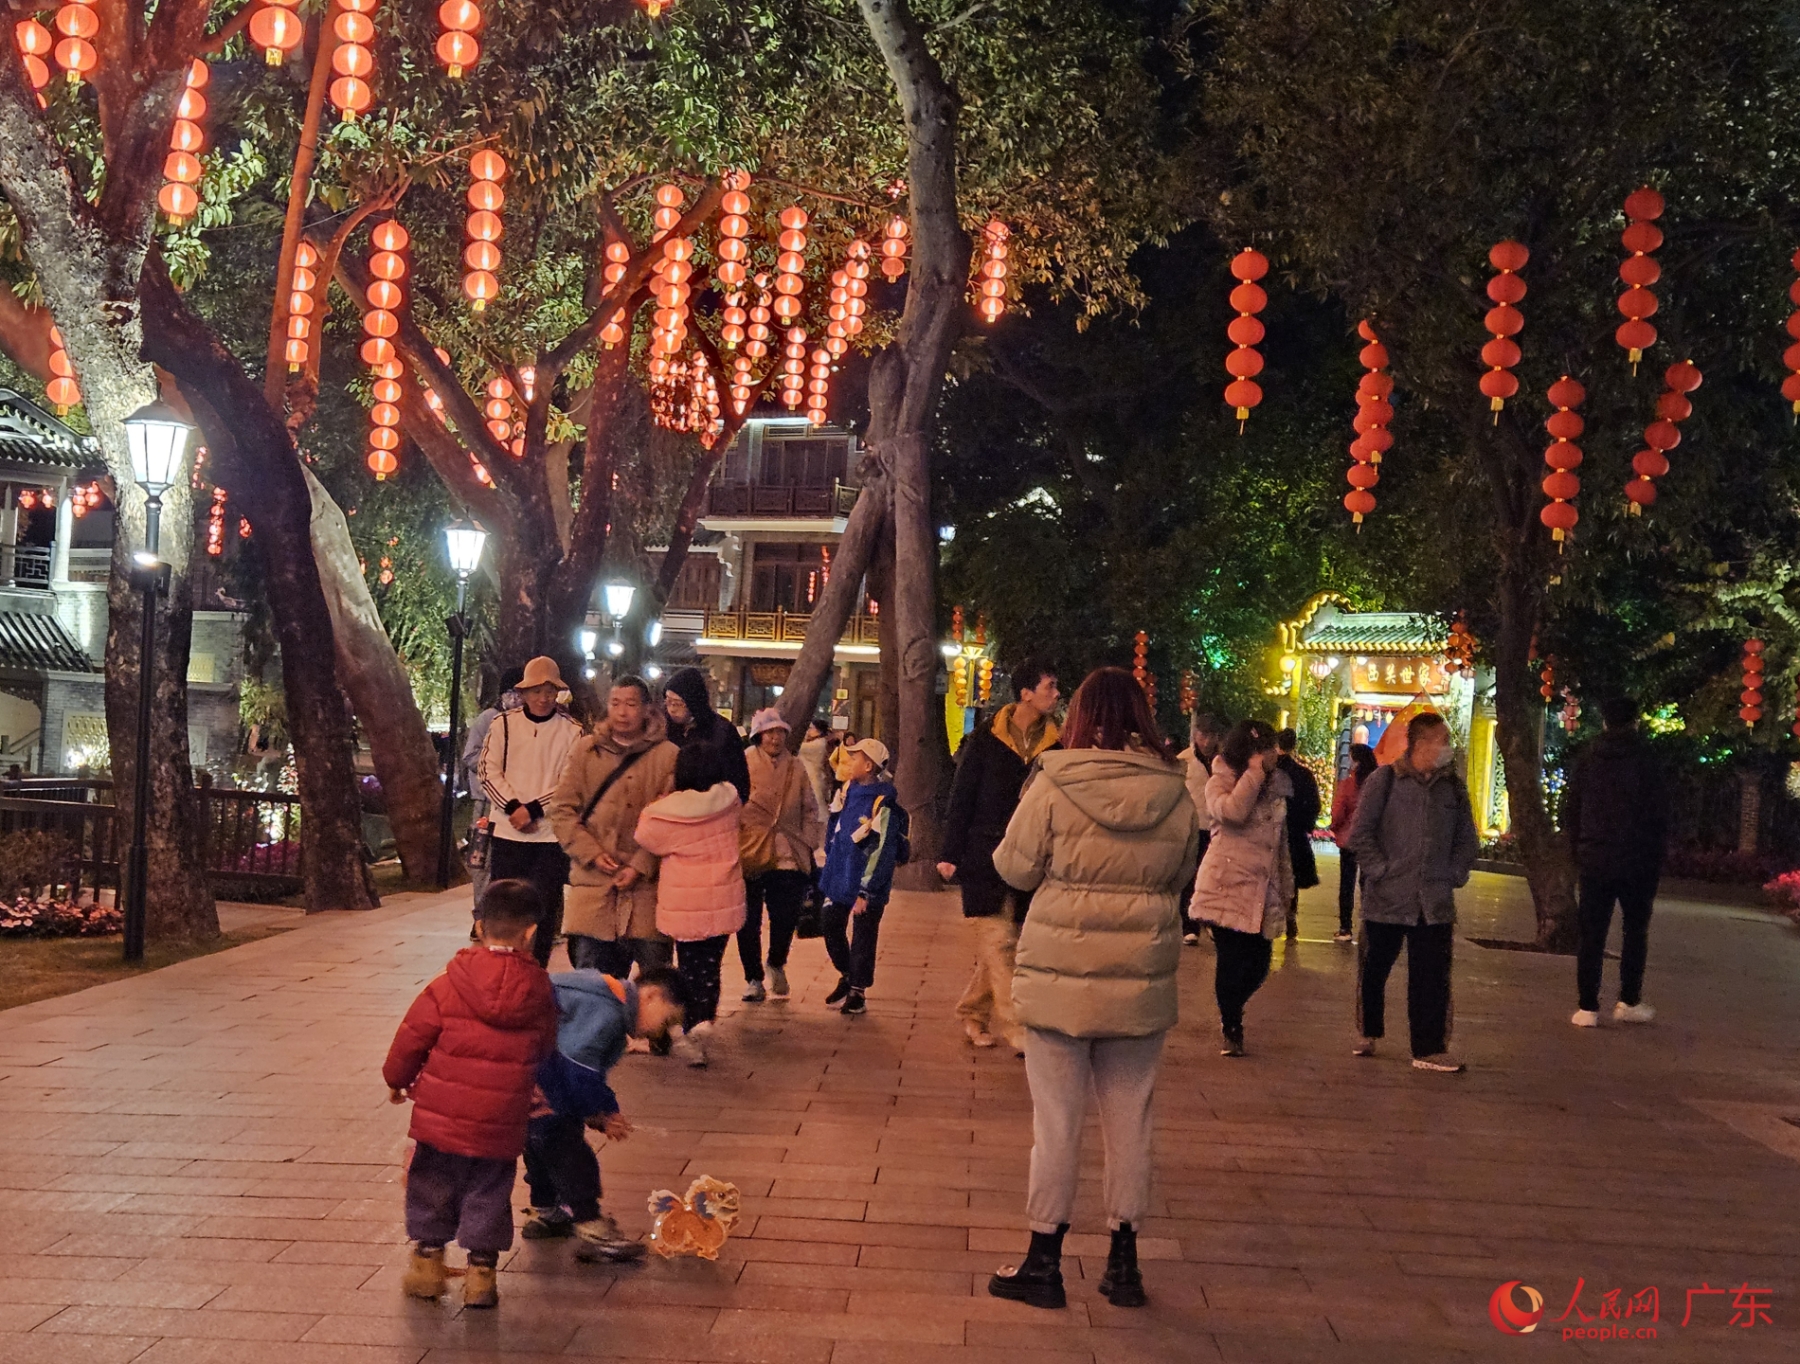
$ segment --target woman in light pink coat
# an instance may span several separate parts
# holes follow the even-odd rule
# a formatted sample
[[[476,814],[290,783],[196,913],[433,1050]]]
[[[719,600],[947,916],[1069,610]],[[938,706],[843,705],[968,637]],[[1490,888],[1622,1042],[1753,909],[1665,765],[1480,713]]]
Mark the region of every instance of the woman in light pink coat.
[[[640,848],[660,858],[656,920],[657,930],[675,940],[677,969],[687,990],[686,1030],[672,1050],[691,1065],[705,1066],[704,1036],[712,1027],[720,997],[722,959],[731,938],[746,922],[746,895],[739,854],[740,798],[714,748],[697,744],[682,750],[675,765],[674,791],[643,809],[634,835]]]

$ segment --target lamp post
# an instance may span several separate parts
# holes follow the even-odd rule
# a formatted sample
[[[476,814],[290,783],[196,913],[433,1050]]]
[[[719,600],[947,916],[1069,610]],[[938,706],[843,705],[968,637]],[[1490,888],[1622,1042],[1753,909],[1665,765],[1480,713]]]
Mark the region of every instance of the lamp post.
[[[139,688],[131,839],[126,862],[123,954],[127,962],[140,962],[144,955],[147,911],[147,812],[150,799],[151,730],[155,671],[155,617],[157,597],[168,590],[172,567],[159,558],[161,495],[181,477],[192,427],[177,411],[161,402],[151,402],[124,420],[134,480],[146,495],[145,548],[134,555],[129,585],[143,593],[139,663]]]
[[[605,583],[602,590],[606,616],[610,619],[613,635],[607,646],[607,652],[610,658],[616,660],[624,654],[624,647],[620,634],[624,623],[630,612],[636,590],[633,584],[621,582]]]
[[[440,821],[437,881],[440,888],[448,888],[451,878],[453,825],[457,773],[460,754],[461,690],[463,651],[468,625],[464,613],[467,580],[479,565],[487,534],[477,524],[460,519],[445,528],[447,556],[457,580],[456,612],[445,622],[452,641],[452,671],[449,706],[449,730],[446,763],[446,775]]]

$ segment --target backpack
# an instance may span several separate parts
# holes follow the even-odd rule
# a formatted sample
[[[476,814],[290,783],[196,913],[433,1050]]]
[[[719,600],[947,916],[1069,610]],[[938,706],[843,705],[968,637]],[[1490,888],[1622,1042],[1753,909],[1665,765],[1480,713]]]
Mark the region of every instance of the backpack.
[[[904,807],[895,802],[891,807],[892,832],[895,844],[895,863],[896,867],[908,864],[913,856],[910,840],[910,814]]]

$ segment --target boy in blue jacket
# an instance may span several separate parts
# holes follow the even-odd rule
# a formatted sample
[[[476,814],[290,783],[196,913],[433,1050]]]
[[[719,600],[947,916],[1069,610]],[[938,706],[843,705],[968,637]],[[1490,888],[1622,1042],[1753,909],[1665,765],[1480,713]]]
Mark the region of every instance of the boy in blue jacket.
[[[598,1158],[586,1140],[585,1128],[594,1127],[614,1141],[625,1139],[633,1130],[606,1078],[624,1053],[628,1037],[664,1037],[683,1020],[685,997],[680,977],[670,969],[646,971],[635,983],[586,969],[551,976],[558,1014],[556,1051],[539,1065],[536,1078],[540,1099],[526,1128],[525,1171],[532,1204],[521,1232],[527,1240],[577,1236],[582,1242],[577,1257],[628,1261],[644,1254],[644,1244],[626,1236],[611,1217],[600,1211],[601,1184]]]
[[[832,804],[827,828],[825,861],[819,884],[826,903],[822,916],[823,935],[830,959],[840,972],[839,983],[826,999],[827,1006],[841,1005],[843,1014],[865,1013],[865,991],[872,986],[881,918],[890,894],[895,866],[908,858],[908,813],[897,803],[895,787],[883,772],[890,756],[884,744],[871,738],[846,746],[847,780]]]

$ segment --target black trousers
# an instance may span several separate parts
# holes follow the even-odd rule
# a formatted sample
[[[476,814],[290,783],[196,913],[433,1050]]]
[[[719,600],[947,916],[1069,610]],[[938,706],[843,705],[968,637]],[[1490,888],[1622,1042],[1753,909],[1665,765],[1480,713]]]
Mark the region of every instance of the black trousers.
[[[1204,925],[1192,918],[1189,912],[1194,891],[1195,879],[1191,877],[1180,893],[1179,910],[1183,935],[1198,934]],[[1203,861],[1210,842],[1210,831],[1203,829],[1198,834],[1198,860]]]
[[[801,908],[810,888],[810,878],[806,872],[797,870],[773,870],[746,879],[746,923],[736,936],[739,956],[746,982],[762,981],[764,974],[762,947],[762,922],[766,903],[769,922],[768,967],[785,969]]]
[[[600,1216],[601,1180],[598,1158],[586,1139],[584,1119],[576,1116],[550,1115],[529,1121],[524,1156],[526,1178],[533,1207],[542,1208],[566,1206],[576,1222],[592,1221]]]
[[[573,934],[568,937],[568,949],[571,966],[576,969],[594,969],[622,980],[628,978],[634,961],[641,971],[668,968],[673,962],[673,942],[665,938],[602,939]]]
[[[568,857],[557,842],[526,842],[497,836],[490,841],[490,883],[503,879],[522,879],[530,882],[538,892],[541,908],[533,951],[540,965],[547,965],[555,940],[561,929],[564,888],[569,868]]]
[[[1216,951],[1215,991],[1223,1032],[1234,1039],[1242,1037],[1243,1015],[1246,1004],[1267,978],[1272,956],[1272,942],[1260,933],[1249,933],[1214,925],[1211,929]]]
[[[1357,860],[1354,853],[1348,849],[1341,849],[1339,855],[1340,867],[1338,889],[1339,932],[1351,933],[1358,872]]]
[[[1362,1036],[1373,1039],[1384,1036],[1385,992],[1388,977],[1404,946],[1408,955],[1408,1015],[1412,1055],[1417,1059],[1446,1051],[1451,1031],[1451,988],[1454,924],[1392,924],[1365,920],[1358,948],[1359,981],[1357,1022]]]
[[[1657,875],[1616,877],[1581,872],[1579,893],[1577,979],[1580,1009],[1598,1011],[1605,947],[1616,902],[1622,915],[1619,1001],[1629,1006],[1639,1004],[1647,958],[1649,925],[1658,883]]]
[[[723,958],[731,935],[720,935],[712,938],[690,941],[678,941],[675,945],[676,968],[682,979],[687,998],[684,1023],[687,1028],[713,1021],[716,1016],[721,990],[721,972]]]
[[[827,901],[822,916],[823,935],[830,961],[853,989],[866,990],[873,984],[880,925],[885,905],[870,901],[862,915],[852,915],[853,904]]]

